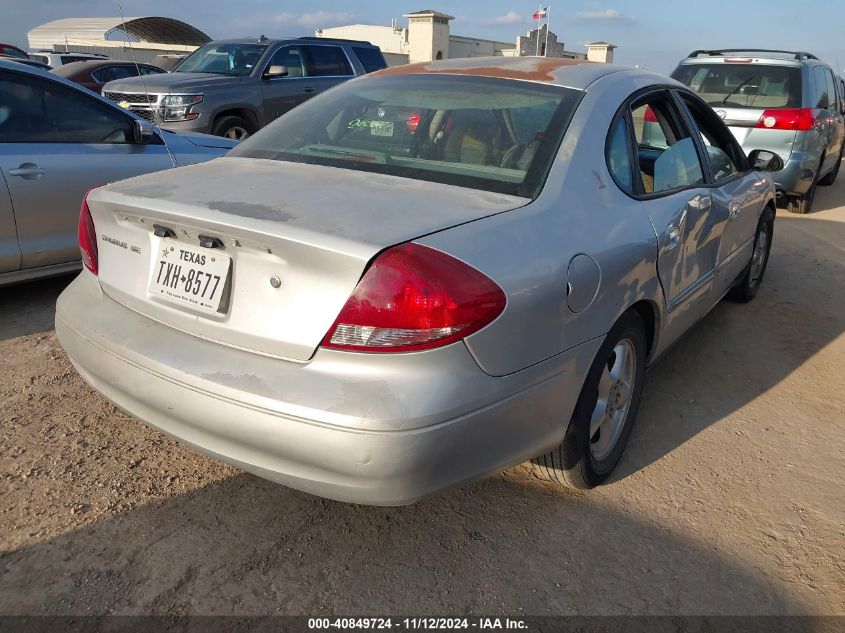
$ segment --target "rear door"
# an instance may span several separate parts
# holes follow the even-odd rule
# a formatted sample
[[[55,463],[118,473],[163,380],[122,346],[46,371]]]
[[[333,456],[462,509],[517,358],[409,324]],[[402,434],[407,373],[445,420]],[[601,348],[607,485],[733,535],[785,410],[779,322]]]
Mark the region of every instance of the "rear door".
[[[146,145],[134,144],[134,123],[132,118],[92,96],[58,82],[32,75],[8,71],[0,74],[0,111],[5,111],[5,119],[0,125],[0,167],[9,189],[21,253],[21,268],[26,269],[79,260],[76,227],[81,200],[86,191],[94,187],[125,178],[170,167],[171,163],[165,147],[158,138]]]
[[[717,259],[716,294],[722,294],[742,272],[750,257],[763,197],[768,186],[751,172],[745,155],[732,136],[721,123],[710,108],[685,92],[678,91],[678,95],[690,119],[690,124],[697,133],[700,151],[703,156],[708,179],[711,183],[712,213],[716,219],[724,219]]]
[[[20,249],[18,243],[14,215],[10,196],[3,175],[0,173],[0,274],[18,270],[20,266]]]
[[[707,312],[714,300],[714,277],[718,262],[720,241],[726,219],[720,206],[715,204],[697,148],[697,144],[676,102],[668,90],[658,90],[636,99],[630,109],[639,179],[635,184],[644,209],[653,224],[658,240],[658,270],[672,324],[682,331]]]

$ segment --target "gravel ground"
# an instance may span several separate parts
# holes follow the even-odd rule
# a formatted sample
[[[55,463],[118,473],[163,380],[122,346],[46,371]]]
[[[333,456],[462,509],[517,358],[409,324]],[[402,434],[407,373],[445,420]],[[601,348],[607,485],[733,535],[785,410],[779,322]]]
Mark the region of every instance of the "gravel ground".
[[[703,614],[845,614],[845,371],[845,177],[835,187],[819,190],[816,213],[806,216],[778,215],[772,259],[761,294],[748,306],[723,303],[649,373],[644,402],[628,450],[612,483],[587,494],[573,494],[538,480],[524,467],[403,508],[371,508],[324,500],[278,486],[199,455],[124,415],[91,391],[73,371],[52,330],[53,306],[68,277],[0,290],[0,614],[318,614],[322,613]]]

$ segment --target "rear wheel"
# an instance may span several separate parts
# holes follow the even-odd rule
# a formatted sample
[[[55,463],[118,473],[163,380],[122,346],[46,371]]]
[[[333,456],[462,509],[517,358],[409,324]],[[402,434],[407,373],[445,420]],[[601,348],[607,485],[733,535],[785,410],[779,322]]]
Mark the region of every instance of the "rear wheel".
[[[759,220],[751,259],[742,278],[732,290],[728,293],[727,298],[736,302],[746,303],[752,300],[756,295],[762,282],[767,265],[772,242],[774,215],[771,209],[767,206]]]
[[[583,489],[593,488],[603,482],[615,468],[629,439],[639,406],[643,387],[647,346],[644,326],[641,317],[635,311],[627,311],[611,330],[600,349],[585,381],[563,441],[556,449],[532,460],[535,471],[542,477],[572,488]]]
[[[842,150],[836,164],[833,169],[823,178],[819,180],[818,184],[821,186],[828,186],[832,185],[835,181],[838,175],[841,166],[842,156]],[[845,149],[845,146],[842,147]]]
[[[216,135],[239,141],[243,140],[255,132],[254,126],[248,121],[242,117],[236,116],[223,116],[216,121],[213,127],[213,134]]]
[[[786,207],[789,212],[797,214],[806,214],[810,212],[815,198],[817,187],[819,183],[819,176],[822,166],[821,162],[814,176],[812,184],[806,193],[801,196],[793,196],[788,199]]]

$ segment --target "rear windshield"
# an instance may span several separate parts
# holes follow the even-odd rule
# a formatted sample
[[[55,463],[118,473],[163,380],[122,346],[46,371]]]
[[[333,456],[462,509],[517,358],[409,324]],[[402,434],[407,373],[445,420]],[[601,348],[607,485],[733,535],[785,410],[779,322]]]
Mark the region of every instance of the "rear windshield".
[[[583,94],[577,90],[534,83],[477,77],[422,75],[368,78],[351,81],[305,102],[235,148],[229,155],[318,164],[443,183],[534,198],[543,185],[567,125]]]
[[[688,86],[711,106],[764,109],[769,108],[794,108],[801,107],[802,87],[800,69],[796,67],[789,67],[751,63],[718,63],[714,64],[688,64],[680,66],[673,74],[674,78]]]

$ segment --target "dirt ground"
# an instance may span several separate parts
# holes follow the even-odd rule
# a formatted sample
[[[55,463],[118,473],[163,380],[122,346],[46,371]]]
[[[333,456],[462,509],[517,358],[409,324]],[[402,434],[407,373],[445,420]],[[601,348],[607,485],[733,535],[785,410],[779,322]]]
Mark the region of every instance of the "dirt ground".
[[[53,305],[69,278],[0,289],[0,613],[83,614],[368,614],[379,613],[646,614],[845,614],[845,266],[845,176],[834,187],[820,190],[815,213],[805,217],[778,213],[772,259],[761,293],[750,305],[722,304],[649,373],[644,402],[630,445],[612,483],[587,494],[572,494],[535,479],[525,466],[405,508],[371,508],[328,501],[275,485],[192,452],[124,415],[93,393],[72,370],[53,333]]]

